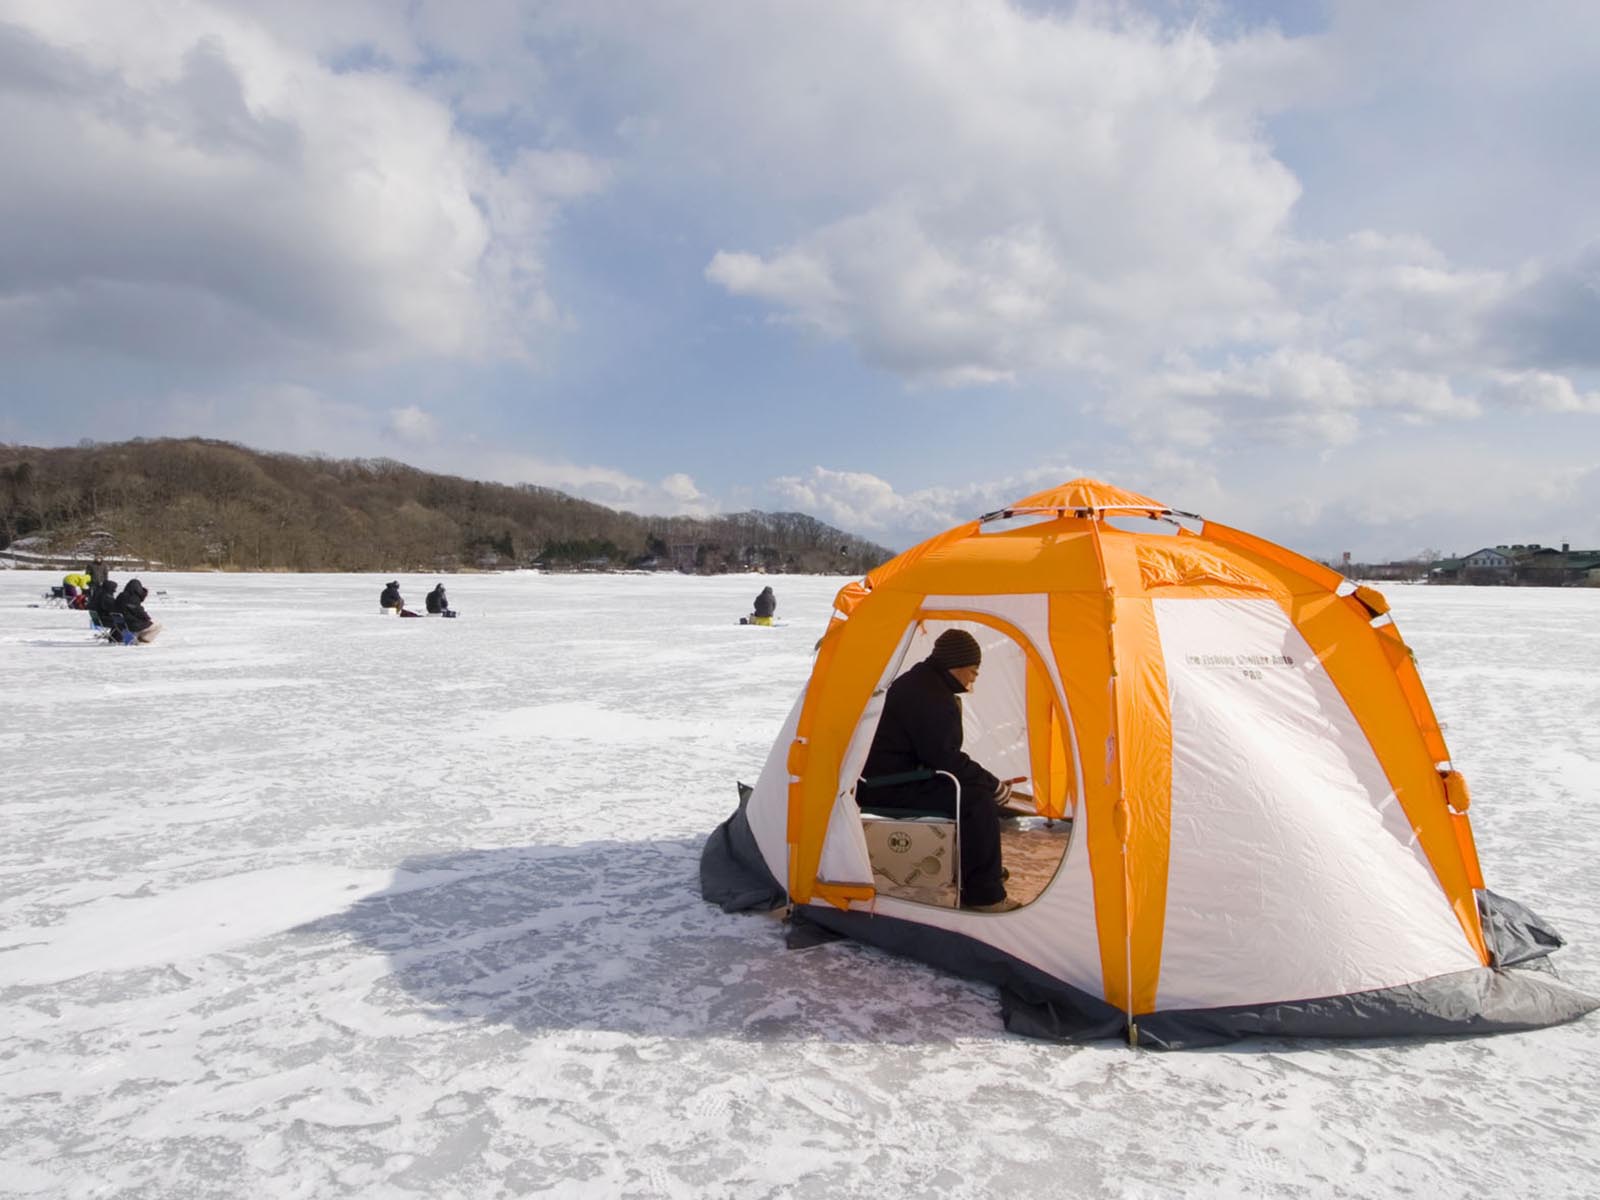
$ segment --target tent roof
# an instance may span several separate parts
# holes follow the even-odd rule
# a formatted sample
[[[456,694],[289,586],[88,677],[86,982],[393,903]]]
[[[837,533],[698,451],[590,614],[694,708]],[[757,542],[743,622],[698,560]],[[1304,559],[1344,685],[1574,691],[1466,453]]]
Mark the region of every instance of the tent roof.
[[[1170,511],[1170,506],[1156,500],[1094,479],[1078,478],[1019,500],[1008,506],[1011,510],[1034,509],[1115,509]]]

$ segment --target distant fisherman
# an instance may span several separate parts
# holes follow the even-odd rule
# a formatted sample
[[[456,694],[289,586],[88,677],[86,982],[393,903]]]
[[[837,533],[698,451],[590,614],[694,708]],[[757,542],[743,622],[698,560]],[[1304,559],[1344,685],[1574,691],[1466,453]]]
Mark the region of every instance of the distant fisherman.
[[[113,581],[105,578],[93,588],[88,599],[88,608],[93,622],[108,629],[112,625],[111,614],[116,606],[118,585]]]
[[[88,574],[73,571],[64,576],[62,594],[69,607],[80,610],[87,607],[86,593],[92,582]]]
[[[143,606],[143,601],[149,593],[138,579],[132,579],[125,586],[115,602],[113,611],[120,615],[127,631],[138,643],[149,643],[160,633],[163,627],[152,619]]]
[[[453,618],[456,614],[449,608],[448,601],[444,585],[441,581],[425,598],[426,611],[431,615],[439,615]]]
[[[750,619],[749,624],[766,625],[772,625],[776,607],[775,595],[771,586],[765,586],[755,599],[753,606],[753,615]]]
[[[420,615],[405,608],[404,601],[400,594],[398,581],[389,581],[382,592],[380,598],[380,606],[383,611],[404,617],[419,617]]]

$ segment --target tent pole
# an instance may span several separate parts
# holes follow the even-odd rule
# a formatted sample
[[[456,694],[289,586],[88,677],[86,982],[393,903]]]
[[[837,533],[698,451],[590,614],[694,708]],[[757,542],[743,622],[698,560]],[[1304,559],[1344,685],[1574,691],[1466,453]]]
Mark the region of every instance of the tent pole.
[[[1115,589],[1107,569],[1100,533],[1101,514],[1091,510],[1087,515],[1105,600],[1108,659],[1107,697],[1110,732],[1106,765],[1107,771],[1115,771],[1116,800],[1113,809],[1114,830],[1120,843],[1123,884],[1125,1031],[1130,1046],[1138,1045],[1138,1029],[1133,1010],[1132,925],[1133,895],[1128,847],[1128,810],[1123,792],[1123,778],[1118,717],[1117,666],[1115,632]]]

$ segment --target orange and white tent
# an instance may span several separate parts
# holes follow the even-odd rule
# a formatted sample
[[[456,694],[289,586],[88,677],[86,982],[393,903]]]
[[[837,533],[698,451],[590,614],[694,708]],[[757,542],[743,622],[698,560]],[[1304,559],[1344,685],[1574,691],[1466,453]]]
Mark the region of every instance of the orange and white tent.
[[[1528,911],[1485,890],[1469,822],[1467,796],[1408,651],[1379,594],[1272,543],[1099,482],[1079,479],[955,528],[915,547],[840,591],[809,680],[753,789],[708,843],[702,862],[703,894],[730,910],[791,904],[796,919],[999,983],[1010,1029],[1067,1038],[1118,1034],[1166,1048],[1254,1035],[1375,1036],[1530,1028],[1575,1018],[1598,1004],[1545,972],[1506,969],[1542,960],[1561,941]],[[1027,776],[1040,815],[1072,821],[1070,842],[1056,874],[1035,901],[1006,914],[918,903],[877,892],[855,793],[888,686],[953,625],[969,630],[983,644],[983,681],[965,701],[966,751],[999,776]]]

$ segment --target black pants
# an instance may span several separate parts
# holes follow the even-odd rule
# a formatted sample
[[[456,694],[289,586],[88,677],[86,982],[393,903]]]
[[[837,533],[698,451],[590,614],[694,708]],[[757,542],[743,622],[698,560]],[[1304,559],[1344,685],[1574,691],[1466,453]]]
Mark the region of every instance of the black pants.
[[[960,843],[961,904],[968,906],[995,904],[1006,896],[1001,874],[1000,814],[992,794],[983,789],[962,788],[959,825]],[[956,812],[954,785],[945,776],[936,776],[933,780],[882,788],[863,787],[858,790],[859,804],[873,810],[902,810],[940,813],[953,818]]]

